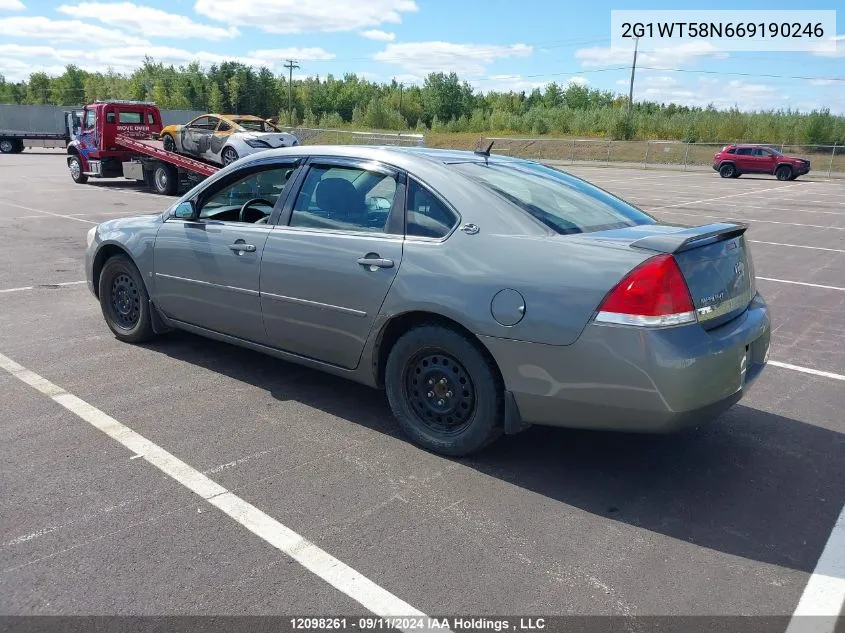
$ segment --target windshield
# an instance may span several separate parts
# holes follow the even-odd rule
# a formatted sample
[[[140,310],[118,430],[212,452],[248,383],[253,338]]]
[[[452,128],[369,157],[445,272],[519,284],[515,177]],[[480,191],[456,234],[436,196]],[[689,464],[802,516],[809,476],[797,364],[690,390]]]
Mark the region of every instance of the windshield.
[[[556,232],[562,234],[582,233],[655,223],[655,219],[631,205],[584,181],[554,169],[530,162],[512,163],[490,163],[475,162],[455,164],[450,167],[487,187]]]
[[[233,122],[240,127],[248,131],[269,132],[279,131],[267,122],[262,120],[244,119],[233,119]]]
[[[776,149],[770,147],[766,147],[762,149],[766,149],[772,152],[774,155],[779,156],[783,156],[783,154],[779,151]]]

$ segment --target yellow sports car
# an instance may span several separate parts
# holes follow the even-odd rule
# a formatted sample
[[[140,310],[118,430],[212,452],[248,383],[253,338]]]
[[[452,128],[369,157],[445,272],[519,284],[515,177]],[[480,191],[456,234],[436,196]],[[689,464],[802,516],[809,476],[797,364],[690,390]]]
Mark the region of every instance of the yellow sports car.
[[[246,155],[273,148],[294,146],[299,144],[295,136],[282,130],[265,120],[252,115],[206,114],[196,118],[184,125],[173,125],[165,127],[160,135],[165,150],[188,155],[225,166]]]

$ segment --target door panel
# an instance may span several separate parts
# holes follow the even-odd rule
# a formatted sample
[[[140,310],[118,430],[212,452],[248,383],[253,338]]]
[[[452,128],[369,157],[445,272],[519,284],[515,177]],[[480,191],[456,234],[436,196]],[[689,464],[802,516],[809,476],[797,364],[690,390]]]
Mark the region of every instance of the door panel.
[[[403,243],[402,236],[379,234],[346,234],[287,227],[277,227],[270,232],[264,251],[261,276],[261,303],[265,325],[271,344],[291,352],[348,368],[356,367],[372,324],[395,278],[401,262]],[[373,259],[392,260],[393,266],[380,261],[381,267],[358,264],[358,260],[369,255]]]
[[[209,221],[189,221],[168,219],[161,227],[156,238],[154,258],[156,304],[168,316],[182,321],[256,342],[266,342],[259,297],[259,278],[262,252],[270,229],[267,225],[255,225]],[[243,245],[244,250],[233,250],[234,244]]]
[[[752,155],[752,148],[737,148],[735,160],[737,167],[744,172],[754,172],[756,168],[755,158]]]

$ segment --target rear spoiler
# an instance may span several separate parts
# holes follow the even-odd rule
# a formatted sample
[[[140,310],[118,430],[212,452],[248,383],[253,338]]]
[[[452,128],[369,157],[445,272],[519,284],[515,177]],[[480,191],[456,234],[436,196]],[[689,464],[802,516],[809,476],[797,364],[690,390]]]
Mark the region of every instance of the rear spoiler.
[[[657,234],[642,238],[631,243],[631,247],[673,254],[700,247],[710,243],[727,240],[743,235],[749,226],[738,223],[713,223],[696,227],[685,228],[675,232],[662,234]]]

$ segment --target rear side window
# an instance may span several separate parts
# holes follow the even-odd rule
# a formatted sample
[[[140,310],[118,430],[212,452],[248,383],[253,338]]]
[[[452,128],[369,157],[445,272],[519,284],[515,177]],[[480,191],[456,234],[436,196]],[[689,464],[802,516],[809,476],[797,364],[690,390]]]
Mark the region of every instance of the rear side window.
[[[736,148],[728,148],[725,153],[730,154],[735,154],[736,152]]]
[[[119,123],[124,124],[139,124],[143,123],[143,116],[141,112],[137,112],[121,111],[118,118]]]
[[[455,170],[480,183],[559,234],[585,233],[655,223],[653,218],[635,207],[584,181],[554,169],[530,162],[498,163],[471,162],[452,165]]]
[[[750,148],[738,148],[736,152],[739,155],[752,155],[754,149]]]
[[[410,180],[408,188],[407,201],[406,228],[406,235],[422,237],[439,238],[445,237],[458,222],[458,217],[441,203],[433,194],[414,180]]]

